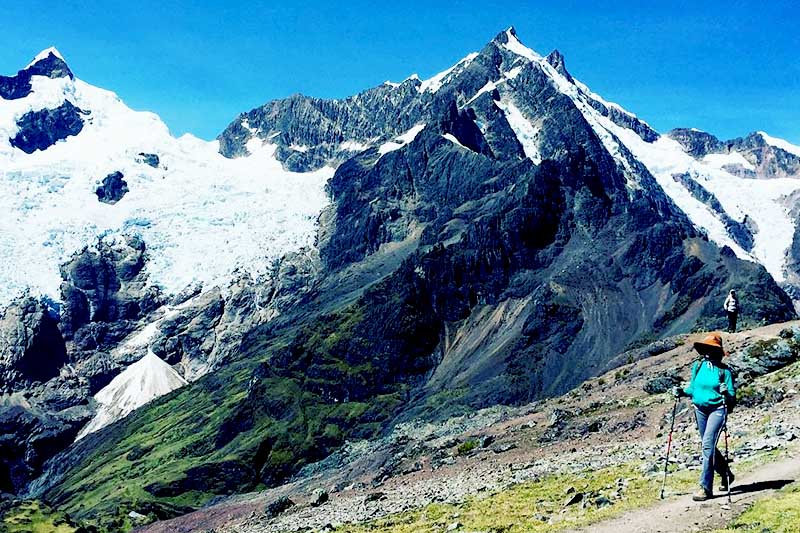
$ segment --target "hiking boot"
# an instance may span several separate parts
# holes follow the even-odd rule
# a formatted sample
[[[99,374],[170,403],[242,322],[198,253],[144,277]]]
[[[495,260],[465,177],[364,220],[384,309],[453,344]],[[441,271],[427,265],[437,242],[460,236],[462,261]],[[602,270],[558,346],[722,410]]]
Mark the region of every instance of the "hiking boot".
[[[727,492],[729,487],[729,483],[732,485],[735,478],[734,474],[729,471],[727,477],[723,475],[721,480],[719,488],[720,492]]]
[[[693,501],[705,501],[710,499],[714,496],[712,492],[701,487],[698,491],[694,493],[692,497]]]

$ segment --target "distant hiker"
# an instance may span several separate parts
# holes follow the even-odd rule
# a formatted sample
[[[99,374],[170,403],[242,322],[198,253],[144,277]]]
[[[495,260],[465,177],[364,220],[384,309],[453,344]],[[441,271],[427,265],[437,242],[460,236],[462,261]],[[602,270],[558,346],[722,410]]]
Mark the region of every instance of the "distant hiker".
[[[692,364],[691,371],[691,380],[686,388],[674,387],[673,392],[676,397],[686,396],[691,398],[695,409],[695,416],[702,443],[703,466],[700,478],[700,490],[692,496],[694,501],[705,501],[713,496],[714,470],[718,473],[722,479],[720,490],[726,492],[734,477],[725,458],[716,447],[721,433],[726,426],[728,411],[733,408],[735,401],[735,389],[731,370],[722,361],[724,354],[722,339],[720,333],[711,333],[702,340],[694,343],[694,348],[703,357]]]
[[[736,333],[736,328],[739,309],[739,302],[734,289],[730,291],[725,301],[723,306],[728,318],[728,333]]]

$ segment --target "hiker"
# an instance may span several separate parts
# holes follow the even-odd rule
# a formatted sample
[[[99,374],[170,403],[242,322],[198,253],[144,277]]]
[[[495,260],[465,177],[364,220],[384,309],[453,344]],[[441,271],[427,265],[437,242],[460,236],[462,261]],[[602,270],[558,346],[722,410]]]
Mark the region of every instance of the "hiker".
[[[727,491],[734,478],[724,457],[716,447],[721,433],[726,426],[728,412],[733,406],[736,398],[732,372],[722,361],[724,354],[721,333],[711,333],[702,340],[694,343],[694,349],[703,357],[693,363],[691,370],[691,380],[685,388],[675,387],[673,393],[677,399],[682,396],[690,397],[694,405],[696,422],[702,441],[703,466],[700,478],[700,490],[692,496],[694,501],[705,501],[713,496],[714,470],[722,477],[720,491]]]
[[[728,318],[728,333],[736,333],[736,328],[739,309],[739,303],[734,289],[730,291],[723,305],[723,306]]]

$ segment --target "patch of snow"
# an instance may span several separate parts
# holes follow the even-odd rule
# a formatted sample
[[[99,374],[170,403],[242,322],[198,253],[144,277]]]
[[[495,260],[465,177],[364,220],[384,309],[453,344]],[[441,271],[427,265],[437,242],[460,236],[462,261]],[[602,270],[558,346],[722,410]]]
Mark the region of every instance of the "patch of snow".
[[[503,46],[510,51],[531,61],[538,62],[542,60],[543,58],[531,49],[523,45],[511,31],[511,29],[506,30],[507,42]]]
[[[294,143],[292,143],[289,147],[291,150],[299,152],[304,153],[308,151],[309,147],[305,145],[298,145]]]
[[[418,124],[408,130],[408,131],[392,140],[385,143],[378,147],[378,151],[381,156],[385,154],[399,149],[412,142],[421,131],[425,128],[425,124]]]
[[[522,66],[516,66],[511,69],[507,72],[504,73],[504,76],[508,79],[514,79],[522,72],[523,68]]]
[[[755,170],[755,166],[750,162],[739,152],[732,152],[727,154],[708,154],[701,160],[705,163],[712,167],[720,169],[726,166],[741,166],[749,170]]]
[[[275,145],[255,137],[248,141],[249,156],[230,160],[220,155],[218,141],[207,142],[188,134],[175,139],[156,114],[131,110],[114,94],[76,79],[34,76],[31,95],[17,100],[0,100],[0,230],[0,305],[29,288],[33,294],[59,299],[59,265],[85,246],[92,246],[100,236],[133,233],[143,237],[150,258],[145,268],[151,282],[174,294],[194,282],[225,287],[237,267],[254,276],[267,272],[273,259],[303,246],[313,246],[318,213],[330,202],[324,188],[335,169],[328,167],[309,173],[288,172],[274,156]],[[16,122],[25,112],[56,108],[66,100],[86,111],[84,130],[42,151],[27,154],[9,144],[18,131]],[[105,176],[116,171],[122,172],[130,190],[116,205],[100,203],[94,191]],[[138,152],[157,153],[163,165],[157,169],[135,163]]]
[[[181,387],[188,383],[169,365],[148,349],[145,356],[129,366],[118,375],[105,387],[93,396],[98,405],[97,412],[90,422],[78,434],[76,441],[87,435],[123,418],[136,409],[155,399]]]
[[[350,151],[356,152],[360,152],[369,149],[371,145],[354,141],[345,141],[340,144],[340,149]]]
[[[504,112],[510,126],[523,148],[524,154],[536,164],[541,163],[541,156],[538,146],[538,139],[541,125],[532,123],[523,114],[508,97],[503,97],[497,104]]]
[[[452,143],[466,150],[470,150],[468,148],[459,142],[457,138],[453,135],[449,133],[444,133],[443,137]]]
[[[762,131],[759,131],[758,134],[763,138],[766,143],[771,145],[771,146],[779,148],[796,156],[800,157],[800,146],[794,145],[783,139],[773,137]]]
[[[249,122],[250,121],[246,118],[242,118],[241,123],[242,127],[246,129],[250,134],[254,136],[258,133],[257,129],[252,127]]]
[[[467,105],[471,103],[475,100],[482,94],[495,90],[497,86],[494,82],[488,81],[474,96],[467,101],[465,105]]]
[[[444,83],[449,75],[458,69],[466,68],[478,55],[477,51],[469,54],[454,65],[446,70],[441,72],[430,78],[421,82],[421,85],[416,89],[421,93],[428,91],[432,93],[436,93]]]
[[[38,62],[49,57],[50,54],[52,54],[63,61],[65,60],[58,50],[54,47],[50,47],[38,53],[35,57],[25,68],[26,69],[34,65]]]

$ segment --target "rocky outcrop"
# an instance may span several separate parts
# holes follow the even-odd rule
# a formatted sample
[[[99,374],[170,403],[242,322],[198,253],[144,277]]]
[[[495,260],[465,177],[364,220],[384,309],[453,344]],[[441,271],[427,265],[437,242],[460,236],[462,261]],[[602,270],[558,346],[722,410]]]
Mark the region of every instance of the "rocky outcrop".
[[[80,349],[93,349],[103,346],[105,340],[82,328],[94,324],[133,321],[161,305],[161,298],[157,290],[146,285],[146,279],[142,270],[145,263],[145,244],[139,237],[127,236],[100,240],[94,249],[86,248],[61,267],[62,280],[61,292],[64,303],[61,316],[61,328],[67,338],[76,343]],[[119,341],[118,335],[114,333],[112,342]]]
[[[64,60],[53,48],[46,51],[46,55],[40,54],[39,59],[22,71],[31,76],[44,76],[53,79],[65,77],[73,79],[74,75]]]
[[[766,142],[760,133],[752,133],[745,137],[733,139],[725,143],[728,151],[737,151],[755,167],[755,175],[759,177],[773,178],[796,177],[800,176],[800,157],[777,147],[773,146]]]
[[[565,63],[565,59],[562,53],[558,49],[554,49],[546,58],[547,62],[560,74],[570,82],[574,84],[574,80],[567,70]]]
[[[31,82],[31,77],[35,75],[53,78],[68,77],[73,79],[73,74],[61,57],[49,50],[46,56],[40,59],[25,69],[21,70],[14,76],[0,76],[0,98],[10,100],[23,98],[29,95],[32,89]]]
[[[29,154],[39,150],[45,150],[59,141],[78,134],[83,129],[84,123],[81,115],[85,113],[66,100],[61,106],[53,109],[44,109],[25,113],[17,122],[18,132],[10,141],[11,145]]]
[[[12,396],[0,404],[0,491],[11,493],[19,493],[40,473],[43,466],[48,459],[71,444],[77,434],[79,429],[91,416],[91,410],[84,402],[58,411],[43,412],[42,408],[48,407],[45,403],[32,406],[30,401],[24,401],[17,396]]]
[[[206,373],[214,363],[209,358],[216,343],[215,329],[219,324],[225,308],[225,303],[219,289],[215,288],[192,300],[189,305],[183,307],[159,322],[158,331],[151,345],[153,352],[171,365],[179,365],[185,378],[192,380],[197,376]]]
[[[65,344],[57,325],[57,319],[41,301],[28,296],[15,301],[0,314],[0,393],[7,393],[30,386],[34,382],[44,382],[58,375],[60,367],[67,361],[67,356]]]
[[[108,175],[103,179],[102,184],[97,188],[95,192],[100,202],[108,204],[114,204],[123,198],[125,194],[129,191],[127,182],[123,179],[124,177],[121,172],[117,171]]]
[[[242,115],[224,130],[218,138],[220,142],[220,152],[228,158],[247,154],[246,143],[253,138],[267,139],[278,146],[276,155],[290,170],[305,171],[319,168],[325,164],[342,162],[360,150],[354,146],[368,145],[382,139],[399,135],[413,126],[420,115],[421,104],[418,97],[419,80],[408,80],[398,87],[383,85],[343,100],[325,100],[296,95],[284,100],[274,101]]]
[[[723,153],[726,147],[724,143],[711,134],[692,128],[678,128],[670,131],[665,135],[678,142],[691,155],[696,158],[702,158],[707,155],[713,153]]]
[[[140,152],[137,156],[136,161],[149,166],[153,168],[158,168],[160,164],[160,159],[157,154]]]

